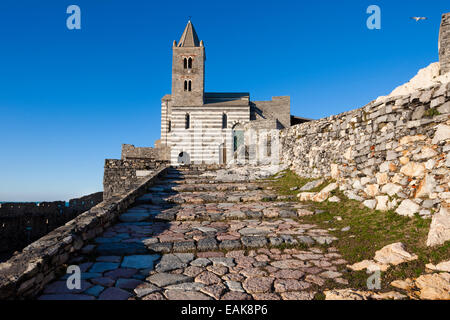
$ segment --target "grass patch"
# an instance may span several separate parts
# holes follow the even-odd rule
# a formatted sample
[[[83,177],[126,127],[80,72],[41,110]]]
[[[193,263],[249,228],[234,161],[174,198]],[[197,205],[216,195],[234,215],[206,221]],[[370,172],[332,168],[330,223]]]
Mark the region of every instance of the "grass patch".
[[[347,199],[340,191],[336,190],[331,193],[337,196],[342,200],[338,203],[333,203],[326,201],[319,203],[309,202],[310,210],[322,210],[322,213],[311,216],[301,217],[301,221],[318,225],[319,227],[330,230],[330,234],[339,238],[331,245],[338,248],[344,259],[351,264],[367,259],[373,259],[376,251],[387,245],[397,242],[404,243],[407,251],[418,255],[418,260],[406,263],[393,267],[382,273],[382,288],[392,290],[388,283],[394,280],[411,277],[415,278],[424,273],[426,263],[436,263],[450,259],[450,241],[437,248],[426,247],[426,241],[431,221],[430,219],[424,219],[418,216],[412,217],[403,217],[392,211],[383,212],[369,209],[359,202]],[[273,181],[273,187],[281,193],[289,193],[292,186],[300,186],[311,180],[300,178],[290,171],[286,171],[285,175],[281,178]],[[344,276],[349,282],[348,287],[358,288],[367,291],[366,284],[368,276],[365,272],[347,272],[343,265]],[[340,231],[346,227],[350,227],[349,231]],[[298,189],[292,193],[299,193]]]
[[[433,109],[427,109],[429,110],[425,111],[425,116],[428,117],[433,117],[441,114],[440,113],[437,109],[431,108]]]
[[[302,178],[289,170],[285,170],[272,177],[267,180],[270,181],[272,187],[278,194],[283,195],[288,195],[295,196],[299,193],[299,189],[308,182],[312,179]],[[298,188],[295,191],[290,189],[296,187]]]

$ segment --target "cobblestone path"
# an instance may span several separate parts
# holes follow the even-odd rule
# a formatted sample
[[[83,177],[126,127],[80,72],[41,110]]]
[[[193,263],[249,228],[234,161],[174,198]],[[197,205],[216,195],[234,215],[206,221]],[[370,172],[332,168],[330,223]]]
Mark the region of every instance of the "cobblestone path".
[[[90,299],[110,300],[141,299],[145,300],[218,299],[226,300],[269,299],[301,300],[314,298],[328,280],[343,284],[346,282],[338,271],[338,266],[346,263],[331,243],[336,240],[324,230],[310,224],[303,224],[300,217],[306,208],[300,203],[276,195],[264,181],[240,181],[228,182],[218,181],[214,171],[172,169],[127,211],[120,216],[120,221],[82,249],[83,254],[69,263],[80,265],[82,273],[81,289],[68,290],[66,283],[67,275],[46,286],[39,299]]]

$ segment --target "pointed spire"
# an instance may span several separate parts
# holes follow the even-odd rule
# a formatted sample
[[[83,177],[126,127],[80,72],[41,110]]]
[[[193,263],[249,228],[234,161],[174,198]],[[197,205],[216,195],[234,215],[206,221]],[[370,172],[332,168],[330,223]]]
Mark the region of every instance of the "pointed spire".
[[[196,32],[193,25],[190,20],[189,20],[187,25],[181,37],[179,42],[178,47],[198,47],[200,46],[200,42],[199,40]]]

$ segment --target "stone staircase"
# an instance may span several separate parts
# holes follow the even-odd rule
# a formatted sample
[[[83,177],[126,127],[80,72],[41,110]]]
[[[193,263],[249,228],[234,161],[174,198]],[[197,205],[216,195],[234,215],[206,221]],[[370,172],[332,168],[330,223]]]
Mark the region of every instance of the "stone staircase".
[[[150,188],[148,193],[138,199],[133,207],[120,215],[119,220],[91,243],[82,248],[82,254],[69,263],[79,265],[82,272],[82,287],[78,290],[69,290],[66,285],[67,274],[46,286],[39,299],[107,299],[142,299],[146,300],[163,299],[229,299],[236,300],[259,299],[312,299],[327,280],[343,283],[338,267],[346,263],[331,245],[336,238],[329,235],[327,231],[310,224],[302,223],[299,217],[306,210],[305,205],[278,196],[265,181],[250,181],[245,177],[232,181],[221,180],[216,169],[196,168],[169,168],[166,175]]]

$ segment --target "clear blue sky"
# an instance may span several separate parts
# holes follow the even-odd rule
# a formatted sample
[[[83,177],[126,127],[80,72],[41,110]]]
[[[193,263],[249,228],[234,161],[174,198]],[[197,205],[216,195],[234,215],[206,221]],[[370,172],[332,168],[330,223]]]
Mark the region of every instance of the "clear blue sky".
[[[206,86],[207,91],[249,91],[253,100],[269,99],[275,95],[291,95],[291,113],[305,117],[320,118],[362,106],[378,96],[386,94],[415,75],[418,69],[438,60],[438,32],[441,14],[450,11],[449,0],[418,1],[412,0],[278,1],[229,1],[65,0],[0,0],[0,201],[24,201],[63,200],[101,190],[104,158],[119,158],[122,143],[151,147],[160,134],[160,98],[171,90],[171,48],[173,40],[178,40],[190,15],[197,31],[207,49]],[[73,3],[81,7],[82,30],[71,31],[66,28],[66,8]],[[372,4],[380,5],[382,12],[382,30],[366,29],[366,8]],[[416,23],[410,16],[427,16],[429,20]]]

